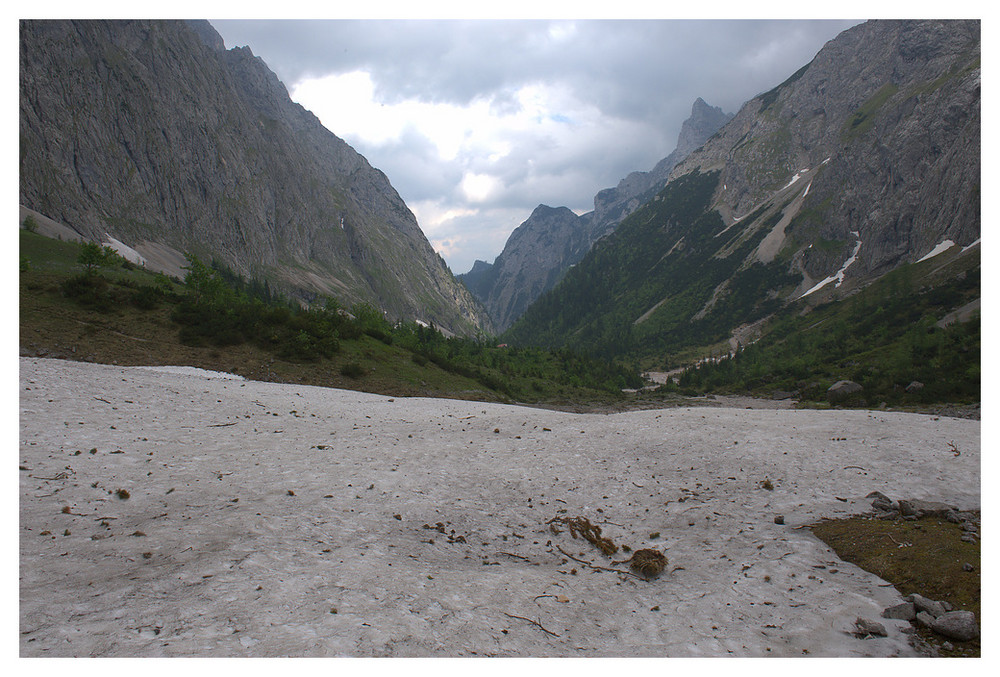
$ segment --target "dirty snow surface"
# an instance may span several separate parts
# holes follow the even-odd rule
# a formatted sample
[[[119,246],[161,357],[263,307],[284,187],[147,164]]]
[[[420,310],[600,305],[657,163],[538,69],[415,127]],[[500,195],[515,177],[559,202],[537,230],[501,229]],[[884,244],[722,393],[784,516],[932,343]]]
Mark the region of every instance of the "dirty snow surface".
[[[448,400],[397,398],[330,389],[234,380],[195,370],[156,370],[20,358],[20,652],[22,656],[912,656],[901,622],[878,619],[881,609],[901,599],[885,582],[841,560],[800,525],[867,510],[869,492],[951,502],[964,509],[980,505],[980,422],[883,412],[690,408],[597,415]],[[584,538],[574,539],[559,518],[586,517],[617,545],[661,550],[669,560],[663,574],[649,580],[631,574],[623,550],[608,558]],[[859,615],[884,623],[890,636],[862,639],[850,634]]]

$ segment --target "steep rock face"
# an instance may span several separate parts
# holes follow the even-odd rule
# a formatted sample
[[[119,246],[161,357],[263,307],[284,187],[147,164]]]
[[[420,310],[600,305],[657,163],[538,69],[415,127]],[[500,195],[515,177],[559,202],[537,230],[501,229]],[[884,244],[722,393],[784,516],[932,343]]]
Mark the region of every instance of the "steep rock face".
[[[789,246],[799,254],[795,264],[805,276],[803,287],[832,274],[848,259],[859,240],[862,244],[847,275],[863,281],[888,271],[900,263],[916,261],[945,239],[965,246],[979,238],[980,146],[980,27],[978,21],[873,21],[851,28],[827,44],[812,61],[774,89],[750,100],[721,132],[674,169],[672,179],[693,171],[722,170],[715,205],[730,225],[769,202],[798,176],[808,178],[793,189],[801,194],[810,186],[797,212],[802,216],[772,243],[778,250]],[[827,246],[808,248],[820,240]]]
[[[454,332],[470,333],[490,326],[485,314],[426,241],[413,216],[384,175],[290,99],[282,83],[248,47],[225,50],[222,39],[207,22],[155,21],[22,21],[20,32],[20,204],[67,224],[91,240],[113,237],[141,252],[145,246],[165,246],[206,259],[217,258],[244,276],[262,278],[303,299],[329,294],[344,302],[368,301],[395,319],[420,319]]]
[[[470,272],[459,276],[476,298],[483,303],[498,330],[506,329],[543,293],[553,287],[571,267],[581,260],[597,240],[614,231],[621,221],[649,200],[663,185],[676,164],[703,143],[733,116],[707,104],[700,98],[693,103],[691,115],[682,125],[676,149],[648,172],[632,172],[615,187],[602,190],[594,197],[594,210],[579,217],[565,207],[553,209],[542,204],[511,234],[503,250],[492,265],[478,260]]]
[[[623,179],[616,187],[603,190],[595,196],[593,216],[594,230],[593,241],[613,231],[621,221],[650,199],[664,185],[675,166],[704,143],[735,115],[723,112],[721,108],[709,106],[700,96],[693,104],[690,117],[682,123],[675,150],[648,172],[633,172]]]
[[[531,302],[557,282],[560,274],[582,257],[588,245],[587,218],[578,216],[566,207],[554,208],[540,204],[526,220],[512,232],[503,251],[491,266],[482,261],[464,278],[468,287],[484,304],[498,329],[507,327],[522,314]]]
[[[858,290],[899,266],[937,256],[936,265],[920,267],[926,286],[978,279],[980,227],[980,34],[978,21],[872,21],[842,33],[781,85],[752,99],[721,130],[674,168],[665,187],[592,248],[555,288],[542,295],[504,335],[508,341],[556,347],[568,345],[610,357],[655,360],[681,348],[703,349],[728,339],[731,346],[751,340],[768,318],[785,310],[806,313],[814,306]]]

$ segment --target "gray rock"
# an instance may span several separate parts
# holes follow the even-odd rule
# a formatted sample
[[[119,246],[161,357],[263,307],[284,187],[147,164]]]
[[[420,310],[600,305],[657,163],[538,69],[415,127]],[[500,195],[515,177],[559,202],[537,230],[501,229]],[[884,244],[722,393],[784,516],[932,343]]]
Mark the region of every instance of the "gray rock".
[[[978,541],[975,535],[968,533],[964,535],[959,539],[963,542],[974,544]]]
[[[964,563],[962,567],[963,571],[970,572],[975,571],[975,567],[969,563],[967,562],[965,563]]]
[[[784,516],[782,515],[778,515],[774,517],[774,523],[779,525],[783,525],[785,523],[784,520]]]
[[[916,616],[916,610],[915,605],[911,602],[903,602],[903,603],[887,608],[882,612],[882,617],[889,619],[896,619],[908,621],[913,621]]]
[[[860,637],[874,636],[885,637],[887,634],[885,627],[880,623],[860,617],[858,617],[855,622],[856,630],[854,634]]]
[[[934,632],[959,641],[969,641],[980,637],[980,631],[973,612],[959,610],[945,613],[933,621],[931,628]]]
[[[912,594],[907,597],[914,605],[918,612],[925,612],[936,618],[944,614],[946,611],[941,602],[928,599],[918,594]]]
[[[949,510],[944,516],[948,522],[958,524],[962,523],[963,519],[957,511]]]
[[[944,516],[949,512],[955,510],[954,506],[939,502],[927,501],[915,499],[906,500],[900,499],[898,503],[901,513],[905,516],[925,517],[926,516]]]
[[[891,511],[895,509],[895,504],[890,498],[877,491],[873,491],[866,497],[873,498],[871,506],[877,510],[885,512]]]
[[[925,611],[921,611],[916,614],[915,618],[915,622],[919,625],[930,629],[935,619],[933,616]]]
[[[835,383],[827,389],[827,397],[832,400],[841,399],[853,394],[861,392],[864,388],[859,384],[849,380],[842,380]]]
[[[906,386],[905,391],[912,394],[918,392],[924,388],[924,384],[918,381],[913,381],[908,385]]]

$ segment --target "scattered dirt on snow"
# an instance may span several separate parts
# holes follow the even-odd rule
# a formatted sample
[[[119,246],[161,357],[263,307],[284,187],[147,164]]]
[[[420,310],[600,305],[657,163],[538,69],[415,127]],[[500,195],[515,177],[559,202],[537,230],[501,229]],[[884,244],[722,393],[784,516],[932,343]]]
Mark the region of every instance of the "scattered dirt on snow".
[[[20,358],[20,655],[25,656],[916,656],[901,630],[907,623],[882,619],[889,637],[858,639],[851,634],[858,616],[877,619],[882,609],[901,600],[895,589],[838,557],[801,525],[868,510],[868,492],[952,502],[965,509],[980,507],[980,422],[884,412],[692,408],[583,415],[533,408],[448,400],[389,397],[341,390],[237,380],[195,370],[157,370]],[[660,576],[647,580],[628,570],[625,551],[608,557],[551,519],[585,517],[618,546],[661,551],[669,561]]]

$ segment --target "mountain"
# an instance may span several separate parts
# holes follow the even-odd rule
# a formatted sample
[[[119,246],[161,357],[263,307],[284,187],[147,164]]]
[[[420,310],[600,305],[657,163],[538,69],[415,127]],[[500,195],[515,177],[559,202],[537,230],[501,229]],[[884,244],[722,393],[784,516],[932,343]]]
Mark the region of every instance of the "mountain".
[[[733,116],[707,104],[699,97],[693,105],[690,117],[682,124],[675,150],[648,172],[633,172],[619,182],[618,186],[600,191],[594,198],[594,210],[579,217],[566,207],[552,208],[542,204],[513,232],[493,264],[477,260],[470,272],[459,276],[476,298],[481,301],[499,330],[508,328],[536,298],[555,285],[567,271],[582,258],[596,241],[613,231],[623,219],[652,197],[652,193],[661,187],[674,167],[692,151],[702,144]]]
[[[466,335],[492,328],[484,312],[429,245],[415,218],[384,175],[289,97],[276,75],[246,47],[226,50],[221,36],[205,21],[21,21],[20,26],[20,205],[68,226],[87,239],[126,245],[151,261],[169,261],[175,271],[187,251],[207,262],[214,258],[244,277],[266,280],[275,288],[307,301],[327,294],[344,303],[369,302],[393,319],[418,319]]]
[[[537,300],[504,336],[511,342],[582,348],[607,357],[627,357],[649,365],[674,363],[678,354],[696,355],[723,340],[745,344],[759,335],[764,321],[782,312],[806,313],[818,304],[848,296],[899,267],[932,261],[915,269],[927,278],[917,283],[918,292],[959,279],[978,280],[980,224],[980,26],[978,21],[871,21],[845,31],[781,84],[747,102],[732,120],[672,170],[666,186],[597,244],[554,288]]]

